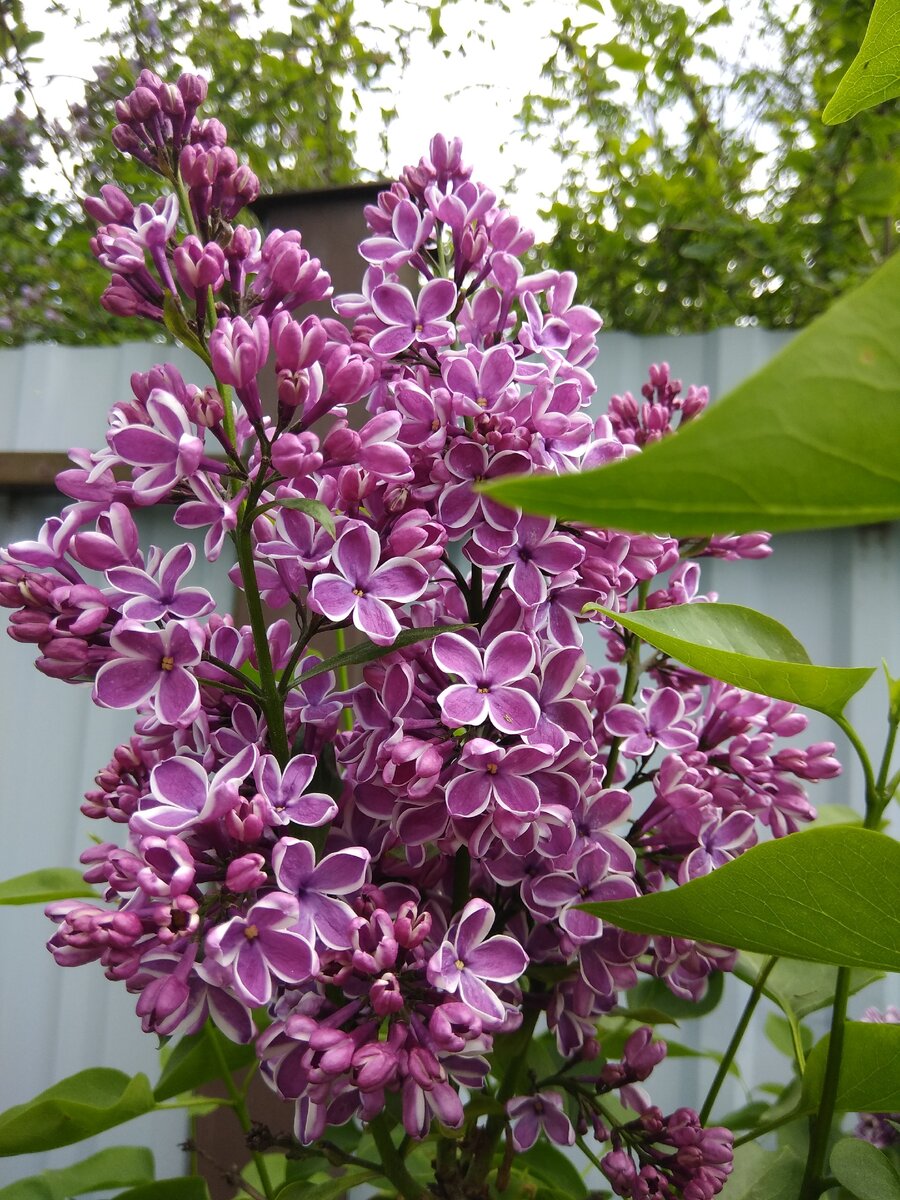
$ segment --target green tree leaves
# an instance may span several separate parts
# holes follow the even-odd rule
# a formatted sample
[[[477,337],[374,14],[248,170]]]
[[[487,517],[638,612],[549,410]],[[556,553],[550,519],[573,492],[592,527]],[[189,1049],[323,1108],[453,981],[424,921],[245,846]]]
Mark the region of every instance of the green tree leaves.
[[[584,909],[629,931],[685,937],[769,955],[900,972],[900,844],[881,833],[854,827],[831,827],[758,845],[708,875],[677,888],[629,900],[585,904]]]
[[[64,1200],[84,1194],[107,1189],[132,1186],[152,1181],[154,1173],[153,1155],[148,1148],[127,1146],[103,1150],[80,1162],[66,1168],[46,1170],[39,1175],[30,1176],[0,1189],[0,1200]]]
[[[832,1150],[830,1162],[832,1172],[845,1189],[858,1200],[900,1200],[900,1175],[886,1156],[866,1141],[853,1137],[840,1140]]]

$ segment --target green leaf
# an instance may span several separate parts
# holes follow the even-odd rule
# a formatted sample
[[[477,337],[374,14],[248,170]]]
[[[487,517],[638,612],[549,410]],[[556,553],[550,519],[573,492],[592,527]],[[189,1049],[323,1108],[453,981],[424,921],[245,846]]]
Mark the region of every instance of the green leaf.
[[[169,290],[164,293],[164,325],[169,332],[187,348],[193,352],[211,367],[211,358],[206,348],[194,331],[189,325],[178,300]]]
[[[723,1200],[797,1200],[804,1171],[804,1162],[790,1149],[767,1151],[755,1144],[749,1143],[738,1148],[735,1153],[733,1173],[729,1178],[721,1195]]]
[[[570,1159],[560,1150],[547,1141],[539,1140],[531,1149],[514,1157],[511,1170],[516,1174],[526,1174],[552,1187],[555,1196],[569,1200],[585,1200],[588,1194],[588,1190],[583,1179]]]
[[[320,501],[303,497],[293,497],[273,501],[265,504],[255,509],[253,514],[254,518],[260,516],[273,509],[288,509],[301,511],[309,516],[326,530],[332,537],[336,537],[336,528],[333,515],[325,504]]]
[[[276,1200],[336,1200],[350,1190],[379,1176],[377,1172],[358,1168],[336,1176],[318,1175],[308,1180],[290,1182],[276,1194]]]
[[[769,1012],[766,1017],[764,1029],[767,1038],[774,1048],[789,1059],[794,1059],[794,1043],[792,1037],[792,1022],[785,1017],[775,1012]],[[804,1053],[808,1052],[812,1044],[812,1032],[805,1026],[797,1025],[796,1032]]]
[[[560,476],[518,476],[480,485],[479,490],[506,505],[599,527],[691,537],[721,532],[784,531],[888,521],[900,518],[900,407],[897,381],[900,377],[900,255],[894,255],[860,286],[839,299],[760,370],[675,435],[646,446],[640,454],[591,471]]]
[[[602,612],[650,644],[693,669],[747,690],[809,707],[837,719],[851,697],[863,687],[876,668],[841,668],[812,665],[805,649],[784,626],[772,618],[742,606],[716,603],[677,605],[661,609],[619,614],[599,605],[587,605],[585,609]]]
[[[129,1186],[153,1179],[154,1165],[152,1152],[144,1147],[117,1147],[103,1150],[81,1162],[65,1168],[46,1170],[39,1175],[28,1177],[0,1189],[0,1200],[62,1200],[100,1190]]]
[[[845,1022],[840,1074],[836,1093],[835,1106],[838,1111],[883,1113],[900,1111],[900,1025],[874,1022],[852,1022]],[[818,1108],[822,1092],[830,1033],[815,1045],[809,1055],[804,1072],[800,1110],[813,1113]]]
[[[834,994],[837,968],[826,964],[780,959],[769,974],[763,986],[763,993],[775,1002],[783,1011],[792,1013],[800,1019],[830,1004]],[[766,960],[765,956],[743,951],[733,972],[752,987]],[[851,970],[850,983],[850,994],[855,994],[882,977],[882,972],[865,969]]]
[[[81,897],[89,897],[98,898],[96,891],[84,882],[81,872],[68,868],[44,868],[0,882],[0,905],[19,905],[33,903],[46,903],[54,900]]]
[[[61,1081],[26,1103],[10,1108],[0,1115],[0,1156],[37,1152],[73,1143],[151,1111],[155,1106],[148,1078],[142,1074],[131,1077],[111,1068],[95,1068],[82,1071]]]
[[[347,666],[364,664],[386,656],[395,651],[420,642],[432,639],[442,633],[453,632],[469,627],[464,623],[404,630],[390,646],[378,646],[368,641],[340,652],[314,666],[304,670],[302,674],[291,682],[290,687],[297,687],[315,676]]]
[[[712,1012],[718,1005],[721,1000],[724,988],[724,972],[714,971],[707,977],[705,994],[697,1001],[689,1000],[675,995],[668,987],[663,980],[653,979],[643,981],[627,992],[629,1004],[633,1006],[648,1006],[659,1009],[678,1021],[695,1019]]]
[[[156,1181],[118,1194],[114,1200],[210,1200],[206,1181],[196,1175],[184,1178],[175,1178]]]
[[[891,1161],[871,1144],[859,1138],[849,1137],[837,1142],[832,1151],[830,1159],[831,1171],[841,1184],[858,1200],[900,1200],[900,1176]]]
[[[769,955],[900,972],[900,844],[884,834],[850,826],[825,828],[760,844],[707,875],[670,890],[629,900],[592,903],[580,907],[624,929],[635,932],[685,937]]]
[[[900,0],[875,0],[873,11],[860,49],[821,115],[825,124],[837,124],[847,120],[863,110],[877,105],[900,94]]]
[[[208,1022],[198,1033],[183,1037],[169,1055],[153,1093],[156,1101],[161,1102],[197,1087],[222,1075],[220,1061],[210,1038],[217,1035]],[[220,1038],[220,1046],[229,1070],[236,1071],[255,1063],[256,1058],[254,1046],[234,1043],[225,1038]]]
[[[597,49],[606,53],[616,68],[629,71],[643,71],[646,67],[649,60],[648,56],[636,48],[613,40],[599,45]]]

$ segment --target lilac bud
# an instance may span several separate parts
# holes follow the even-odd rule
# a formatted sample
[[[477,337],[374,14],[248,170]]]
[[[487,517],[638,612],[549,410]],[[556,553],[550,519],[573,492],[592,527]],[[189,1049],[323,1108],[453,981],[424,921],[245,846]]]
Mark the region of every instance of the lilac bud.
[[[160,101],[154,92],[145,87],[137,86],[128,98],[129,107],[134,120],[144,123],[160,112]]]
[[[399,1064],[397,1054],[387,1043],[371,1042],[363,1045],[355,1051],[352,1061],[352,1077],[355,1084],[363,1092],[380,1090],[390,1083],[397,1073]]]
[[[184,99],[176,84],[165,84],[158,95],[162,111],[179,122],[185,117],[186,112]]]
[[[224,404],[218,391],[213,386],[207,386],[202,391],[198,391],[192,395],[188,410],[190,418],[198,425],[207,428],[214,428],[221,424],[224,417]]]
[[[182,73],[177,82],[177,86],[183,98],[186,108],[193,113],[206,100],[208,92],[208,85],[206,80],[202,75],[191,73]]]
[[[265,858],[257,853],[248,853],[230,862],[226,871],[225,883],[227,888],[234,892],[246,892],[261,887],[266,881],[266,875],[263,869]]]
[[[100,224],[114,223],[127,225],[131,222],[134,212],[134,206],[126,194],[116,186],[111,184],[106,184],[100,188],[100,197],[86,196],[83,201],[83,207],[88,214]]]
[[[402,1010],[404,1002],[399,981],[393,973],[386,973],[373,983],[369,991],[369,998],[375,1013],[380,1019]]]
[[[308,431],[300,434],[284,433],[272,445],[272,461],[274,468],[288,479],[300,479],[320,469],[323,461],[316,435]]]

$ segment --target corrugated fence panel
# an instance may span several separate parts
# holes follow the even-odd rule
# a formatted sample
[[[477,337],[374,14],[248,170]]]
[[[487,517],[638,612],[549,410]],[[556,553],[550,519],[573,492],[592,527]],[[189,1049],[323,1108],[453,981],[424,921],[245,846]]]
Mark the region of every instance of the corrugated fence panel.
[[[0,789],[5,836],[0,843],[0,879],[48,864],[73,865],[93,829],[77,812],[79,796],[131,726],[126,714],[102,712],[89,704],[86,691],[52,682],[33,670],[30,651],[1,637]],[[900,670],[900,629],[894,616],[900,587],[900,525],[778,537],[772,558],[761,562],[704,564],[705,589],[764,611],[785,622],[806,643],[814,660],[839,665],[888,662]],[[0,1109],[26,1099],[66,1074],[99,1063],[155,1072],[154,1040],[140,1034],[130,997],[94,969],[60,970],[43,948],[49,926],[39,910],[0,909],[5,964],[0,979]],[[38,346],[0,353],[0,450],[63,450],[70,445],[100,445],[108,407],[129,395],[129,375],[163,358],[176,363],[190,380],[202,381],[192,356],[165,346],[131,344],[115,348],[85,349]],[[764,363],[789,340],[789,335],[731,328],[704,336],[640,338],[620,333],[603,334],[594,373],[599,382],[595,411],[602,412],[610,395],[628,390],[637,395],[650,362],[668,361],[683,383],[707,383],[715,398]],[[160,1114],[104,1136],[102,1145],[150,1141],[157,1153],[160,1175],[178,1172],[184,1123],[178,1114]],[[652,1081],[653,1099],[668,1110],[702,1096],[714,1069],[704,1060],[680,1059],[665,1065]],[[672,1033],[674,1038],[698,1047],[723,1050],[747,992],[737,983],[716,1015]],[[53,496],[5,497],[0,504],[0,544],[33,534],[43,517],[57,506]],[[761,1015],[746,1041],[747,1083],[786,1077],[787,1067],[763,1036]],[[877,746],[884,724],[884,693],[873,685],[854,704],[852,716],[870,743]],[[94,1144],[0,1164],[0,1184],[46,1166],[77,1160],[95,1149]],[[844,745],[843,760],[851,765],[843,779],[814,790],[813,799],[858,803],[860,778]],[[223,569],[199,564],[200,580],[228,604]],[[157,524],[148,535],[166,545],[177,536],[166,515],[144,514]],[[878,987],[864,1003],[897,1003],[896,980]],[[744,1101],[744,1086],[732,1080],[723,1094],[720,1111]],[[835,739],[823,717],[812,721],[807,741]],[[854,1001],[852,1012],[860,1015],[864,1002]]]

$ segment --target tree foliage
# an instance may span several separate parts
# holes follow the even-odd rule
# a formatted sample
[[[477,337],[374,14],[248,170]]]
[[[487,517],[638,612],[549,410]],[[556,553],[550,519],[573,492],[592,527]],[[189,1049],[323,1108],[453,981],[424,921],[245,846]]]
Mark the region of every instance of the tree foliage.
[[[862,43],[870,10],[868,0],[827,0],[819,5],[785,5],[761,0],[750,10],[712,0],[697,6],[665,4],[657,0],[610,0],[618,30],[613,40],[601,40],[598,4],[584,1],[583,20],[562,20],[539,91],[527,97],[522,117],[533,138],[545,138],[548,131],[567,170],[564,187],[548,208],[557,230],[545,248],[546,264],[576,271],[589,299],[615,327],[641,332],[699,331],[737,322],[777,327],[804,326],[836,296],[870,272],[894,250],[900,194],[900,120],[894,103],[861,114],[851,125],[823,126],[819,115]]]
[[[92,229],[74,199],[75,194],[94,193],[113,178],[143,199],[147,175],[113,148],[107,138],[113,99],[128,92],[144,66],[169,79],[188,68],[202,72],[210,81],[209,109],[218,113],[266,190],[287,190],[345,184],[360,176],[355,153],[354,120],[364,103],[378,108],[384,131],[393,115],[392,101],[379,82],[386,64],[405,65],[411,36],[420,25],[438,39],[443,35],[428,6],[413,0],[390,0],[377,24],[361,17],[356,0],[290,0],[287,27],[266,28],[259,0],[163,0],[151,6],[132,0],[112,0],[106,50],[66,124],[53,123],[44,116],[32,78],[40,68],[40,31],[26,26],[21,3],[0,0],[0,81],[15,83],[16,107],[0,123],[0,248],[6,270],[0,286],[0,345],[47,339],[73,343],[121,340],[120,325],[97,304],[107,278],[91,257],[87,243]],[[52,164],[60,183],[49,193],[36,180],[36,172]]]

